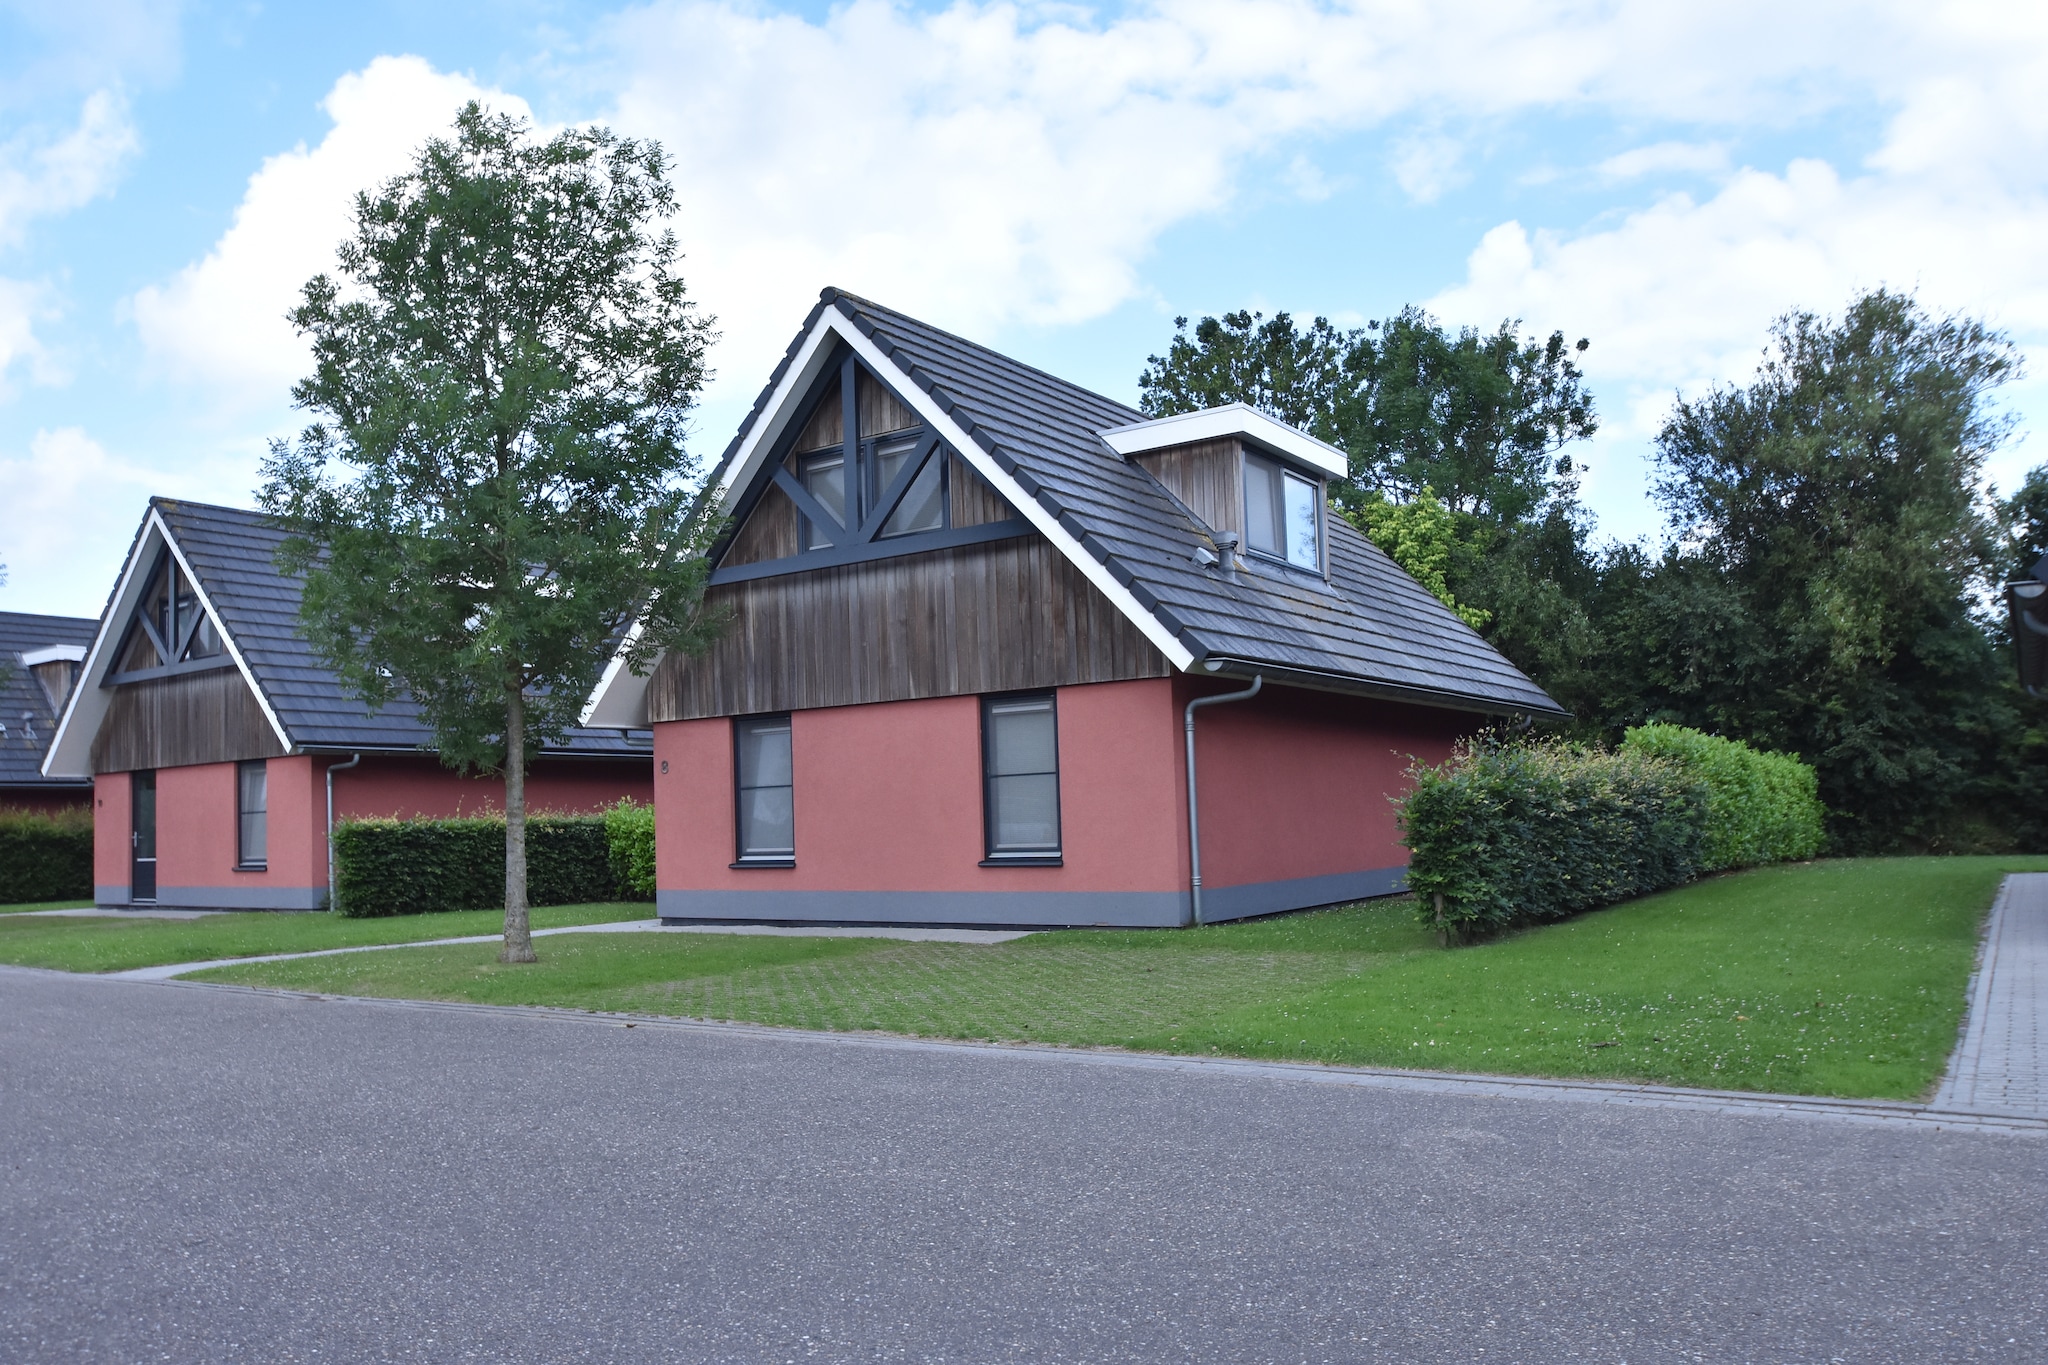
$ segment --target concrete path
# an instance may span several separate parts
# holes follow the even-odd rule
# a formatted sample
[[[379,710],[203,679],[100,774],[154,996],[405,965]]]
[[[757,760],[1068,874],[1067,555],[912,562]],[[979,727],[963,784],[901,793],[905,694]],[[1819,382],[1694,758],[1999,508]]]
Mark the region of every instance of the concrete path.
[[[791,937],[870,938],[989,945],[1024,937],[1030,931],[1005,931],[879,926],[666,925],[657,920],[621,921],[533,930],[532,938],[566,934],[621,933],[731,934]],[[499,942],[501,933],[384,944],[366,945],[294,953],[248,956],[153,966],[106,974],[113,979],[162,981],[213,968],[396,949]]]
[[[660,1026],[554,1011],[433,1007],[0,969],[0,1360],[1156,1362],[2041,1360],[2048,1357],[2048,1144],[2039,1136],[1744,1110],[1634,1106],[1435,1088],[1308,1083],[1313,1070],[701,1026]]]
[[[1972,982],[1968,1017],[1962,1039],[1934,1103],[1936,1108],[1952,1111],[2026,1115],[2048,1118],[2048,873],[2008,875],[1992,908],[1978,969]]]

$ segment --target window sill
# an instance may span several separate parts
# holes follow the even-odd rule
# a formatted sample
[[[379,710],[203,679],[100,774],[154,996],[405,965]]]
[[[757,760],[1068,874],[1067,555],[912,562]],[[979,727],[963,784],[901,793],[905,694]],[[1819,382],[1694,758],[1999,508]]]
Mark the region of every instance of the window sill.
[[[978,864],[982,868],[1005,867],[1056,867],[1063,866],[1063,856],[1059,854],[997,856],[987,857]]]
[[[237,864],[231,870],[238,873],[262,873],[268,871],[267,861],[263,863]]]
[[[788,858],[748,858],[735,861],[728,865],[731,870],[793,868],[797,865],[794,857]]]

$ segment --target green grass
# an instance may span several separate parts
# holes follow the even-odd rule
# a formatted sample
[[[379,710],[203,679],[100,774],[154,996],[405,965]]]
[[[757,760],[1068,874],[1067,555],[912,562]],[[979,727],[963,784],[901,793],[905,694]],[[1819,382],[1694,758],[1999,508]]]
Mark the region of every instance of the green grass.
[[[1919,858],[1822,862],[1741,872],[1471,948],[1439,950],[1405,901],[1382,902],[1191,932],[1062,931],[995,946],[699,935],[566,936],[542,941],[538,966],[500,967],[488,947],[447,947],[218,969],[204,978],[332,993],[543,1005],[972,1039],[995,1039],[1430,1069],[1640,1080],[1694,1086],[1862,1097],[1917,1098],[1932,1089],[1954,1044],[1981,920],[2005,871],[2048,870],[2048,858]]]
[[[94,900],[88,899],[57,901],[37,903],[18,903],[0,904],[0,914],[19,913],[58,909],[88,908],[94,905]]]
[[[348,919],[328,913],[232,912],[184,920],[0,916],[0,963],[83,972],[106,972],[173,963],[492,933],[502,929],[503,911],[487,910],[382,918]],[[623,903],[537,908],[530,913],[534,928],[651,918],[651,905]]]

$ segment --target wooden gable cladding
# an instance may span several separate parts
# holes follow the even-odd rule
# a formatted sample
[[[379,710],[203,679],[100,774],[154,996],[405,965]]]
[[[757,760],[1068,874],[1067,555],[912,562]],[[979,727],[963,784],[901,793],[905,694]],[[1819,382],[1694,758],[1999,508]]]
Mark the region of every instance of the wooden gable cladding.
[[[779,560],[798,555],[801,544],[801,516],[794,502],[772,482],[764,491],[717,562],[722,566],[736,567]],[[956,455],[947,456],[949,526],[958,528],[1008,521],[1017,514],[1007,501]],[[801,564],[791,564],[792,571],[801,570]]]
[[[859,416],[859,435],[863,437],[912,428],[921,425],[921,419],[888,388],[862,367],[856,381]],[[839,396],[835,393],[826,393],[790,448],[799,453],[825,449],[844,444],[844,430]]]
[[[1151,642],[1045,539],[1033,535],[712,587],[706,604],[731,610],[731,625],[707,653],[694,659],[670,655],[653,672],[647,695],[651,722],[1169,676],[1172,668]]]
[[[1191,443],[1136,455],[1133,459],[1214,531],[1244,534],[1243,450],[1241,440],[1233,436]]]
[[[239,669],[231,667],[119,685],[91,745],[91,767],[95,773],[149,769],[283,756],[286,752]]]

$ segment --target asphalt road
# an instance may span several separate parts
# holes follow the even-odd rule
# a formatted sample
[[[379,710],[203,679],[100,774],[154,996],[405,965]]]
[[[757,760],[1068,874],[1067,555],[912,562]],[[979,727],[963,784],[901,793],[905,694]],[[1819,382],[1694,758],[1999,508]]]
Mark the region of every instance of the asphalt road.
[[[683,1031],[538,1016],[304,999],[0,970],[0,1360],[995,1361],[2048,1361],[2048,1139],[1895,1125],[1382,1090],[732,1032]]]

